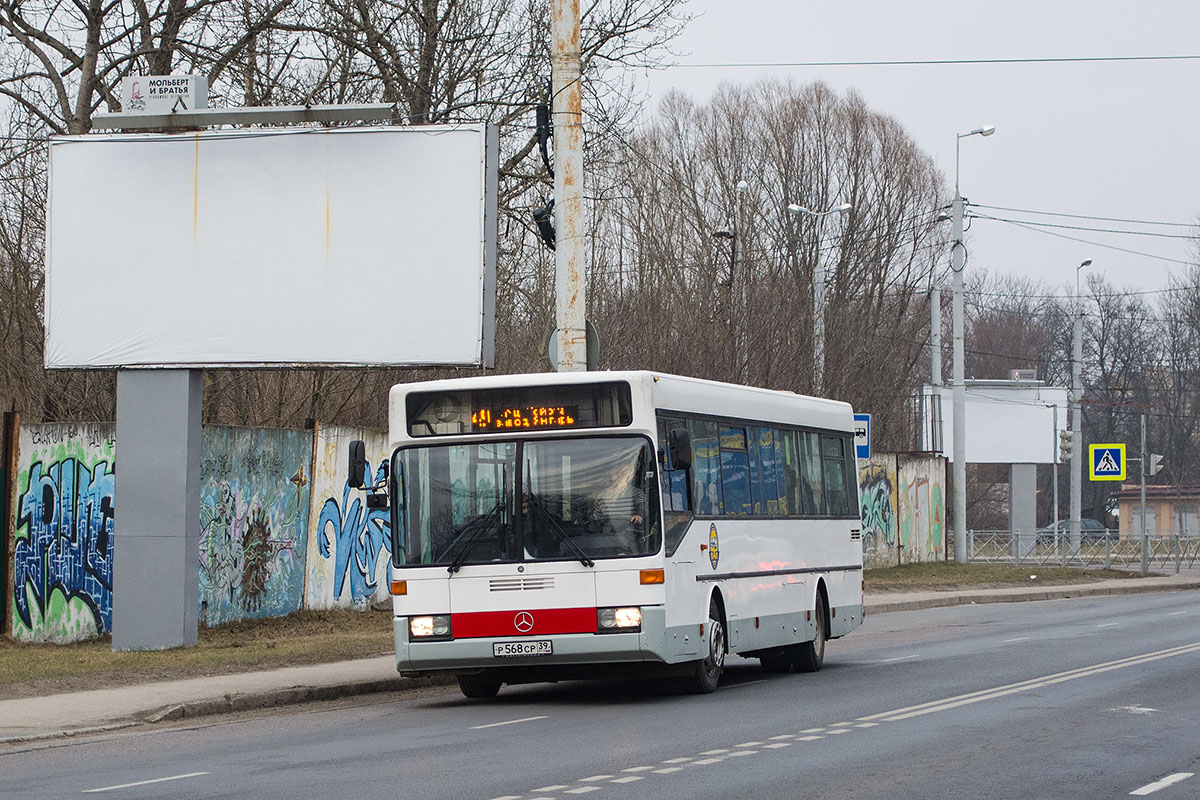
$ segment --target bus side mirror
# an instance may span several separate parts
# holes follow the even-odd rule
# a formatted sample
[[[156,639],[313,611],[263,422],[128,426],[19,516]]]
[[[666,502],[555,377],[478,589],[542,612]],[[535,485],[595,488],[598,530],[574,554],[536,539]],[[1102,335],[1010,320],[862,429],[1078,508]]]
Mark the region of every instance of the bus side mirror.
[[[676,469],[690,469],[692,465],[692,450],[689,431],[685,428],[677,428],[671,430],[668,437],[672,464]]]
[[[347,483],[350,488],[361,489],[364,485],[364,476],[366,468],[365,443],[360,440],[354,440],[349,443],[349,458]]]

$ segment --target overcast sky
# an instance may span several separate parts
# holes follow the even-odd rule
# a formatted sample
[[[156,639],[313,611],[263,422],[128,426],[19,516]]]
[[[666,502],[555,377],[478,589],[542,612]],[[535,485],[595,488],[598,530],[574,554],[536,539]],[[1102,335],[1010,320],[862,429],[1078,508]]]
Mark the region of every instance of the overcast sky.
[[[941,168],[950,186],[953,180],[956,135],[990,123],[998,129],[992,137],[973,136],[962,140],[960,189],[972,203],[1065,214],[1196,224],[1200,211],[1200,59],[1115,62],[813,67],[674,67],[646,76],[652,101],[674,86],[704,101],[720,82],[749,83],[763,77],[820,80],[839,90],[857,89],[873,110],[893,116]],[[697,16],[676,44],[678,65],[903,60],[1070,58],[1200,55],[1200,1],[1154,0],[1142,3],[1111,0],[1007,0],[990,4],[935,2],[931,0],[740,0],[692,0],[688,5]],[[1049,282],[1059,291],[1073,290],[1077,266],[1086,258],[1116,286],[1152,291],[1166,286],[1170,271],[1180,274],[1195,252],[1190,241],[1048,228],[1090,242],[1077,242],[999,222],[975,220],[969,233],[970,269],[1023,275]],[[979,213],[1058,224],[1188,235],[1196,229],[1147,226],[1101,220],[1050,217],[979,208]],[[1104,248],[1101,244],[1146,253],[1149,257]]]

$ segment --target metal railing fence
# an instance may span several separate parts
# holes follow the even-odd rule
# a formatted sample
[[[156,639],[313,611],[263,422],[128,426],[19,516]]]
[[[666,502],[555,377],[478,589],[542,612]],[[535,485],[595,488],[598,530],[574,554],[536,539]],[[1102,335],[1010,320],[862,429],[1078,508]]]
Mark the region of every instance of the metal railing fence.
[[[1084,535],[1077,550],[1072,549],[1068,533],[1030,532],[987,530],[969,530],[967,551],[970,562],[1082,567],[1097,567],[1132,570],[1178,571],[1200,567],[1200,536],[1175,534],[1160,536],[1118,538],[1113,531],[1106,535]],[[949,552],[953,552],[953,533],[947,532],[951,541]]]

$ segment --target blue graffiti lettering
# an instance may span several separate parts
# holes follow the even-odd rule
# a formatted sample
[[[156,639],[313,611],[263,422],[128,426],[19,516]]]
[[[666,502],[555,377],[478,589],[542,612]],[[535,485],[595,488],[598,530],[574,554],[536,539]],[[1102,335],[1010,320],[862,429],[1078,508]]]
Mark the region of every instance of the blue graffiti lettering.
[[[73,457],[46,467],[39,461],[30,466],[28,490],[19,497],[14,562],[15,611],[26,628],[34,627],[29,598],[30,592],[44,620],[50,596],[56,588],[69,599],[78,598],[92,610],[98,635],[111,630],[115,475],[107,461],[100,461],[90,470]]]
[[[343,596],[347,575],[349,576],[352,603],[357,606],[367,603],[378,588],[374,573],[382,551],[391,552],[390,523],[387,511],[382,509],[366,509],[361,496],[346,483],[344,487],[341,505],[334,497],[326,498],[317,525],[318,549],[321,556],[328,559],[334,557],[334,571],[333,598]],[[383,481],[382,464],[375,482]],[[365,477],[368,481],[372,472],[368,463]],[[333,542],[327,532],[329,526],[333,527]]]

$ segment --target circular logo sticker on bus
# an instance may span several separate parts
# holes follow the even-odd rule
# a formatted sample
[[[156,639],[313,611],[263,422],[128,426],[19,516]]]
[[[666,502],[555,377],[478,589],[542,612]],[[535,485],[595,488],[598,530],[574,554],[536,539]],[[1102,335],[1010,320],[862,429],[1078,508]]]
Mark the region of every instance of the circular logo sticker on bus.
[[[717,528],[714,522],[710,527],[708,550],[709,550],[709,559],[713,569],[716,570],[719,559],[719,544]]]

